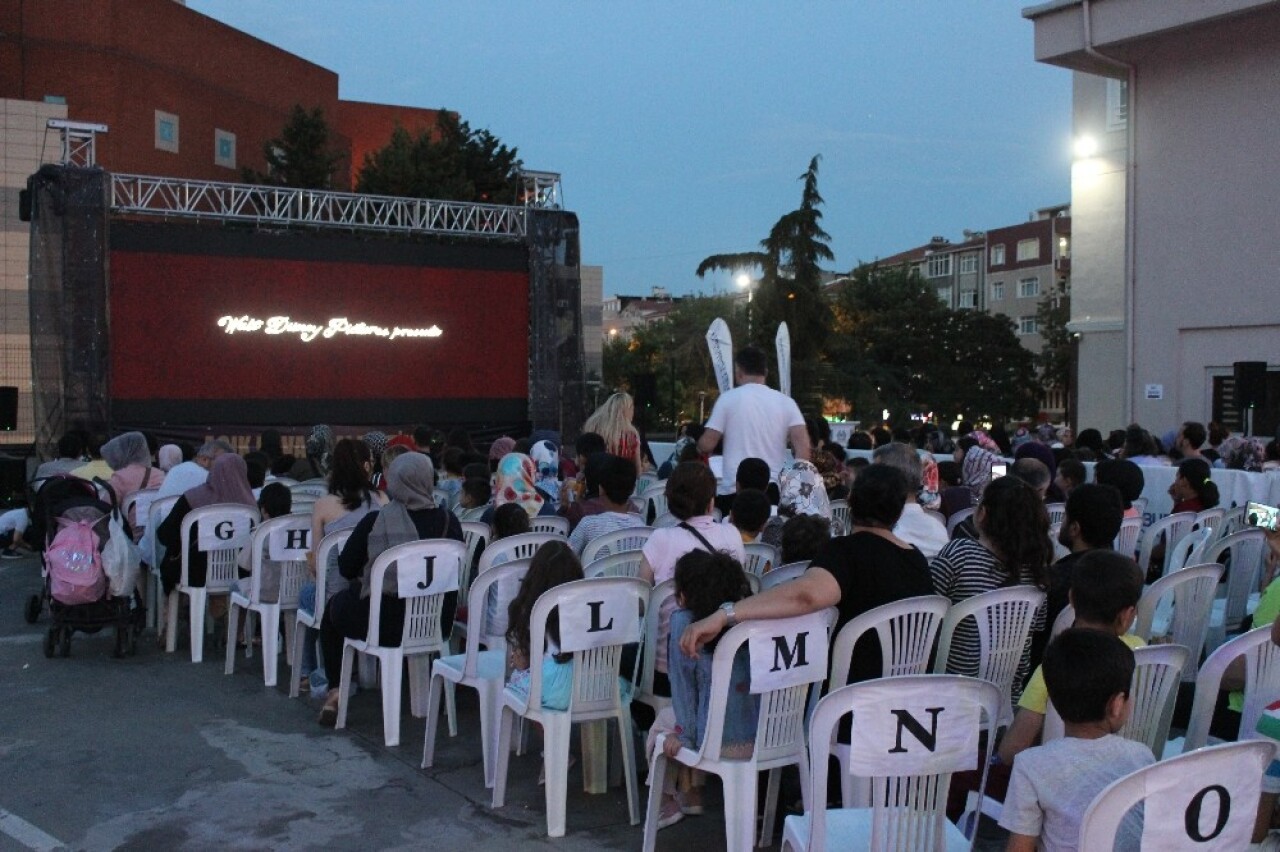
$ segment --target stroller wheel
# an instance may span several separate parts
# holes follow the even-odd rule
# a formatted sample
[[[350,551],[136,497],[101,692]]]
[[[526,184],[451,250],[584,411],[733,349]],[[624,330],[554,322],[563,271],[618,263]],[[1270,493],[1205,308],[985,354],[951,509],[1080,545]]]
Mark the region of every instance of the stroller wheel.
[[[25,619],[28,624],[34,624],[39,618],[42,607],[42,600],[40,595],[36,594],[29,597],[25,605],[24,614]]]
[[[43,644],[44,653],[47,658],[51,658],[54,656],[57,628],[50,628],[47,632]]]

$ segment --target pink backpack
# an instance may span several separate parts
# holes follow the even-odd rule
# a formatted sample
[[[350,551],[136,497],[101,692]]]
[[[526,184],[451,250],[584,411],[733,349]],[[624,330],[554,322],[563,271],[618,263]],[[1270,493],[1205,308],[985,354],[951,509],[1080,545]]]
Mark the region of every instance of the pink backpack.
[[[91,523],[85,520],[69,521],[58,519],[59,530],[45,554],[45,560],[50,581],[50,591],[53,599],[64,605],[80,605],[100,601],[107,589],[107,578],[103,568],[99,546],[100,540]]]

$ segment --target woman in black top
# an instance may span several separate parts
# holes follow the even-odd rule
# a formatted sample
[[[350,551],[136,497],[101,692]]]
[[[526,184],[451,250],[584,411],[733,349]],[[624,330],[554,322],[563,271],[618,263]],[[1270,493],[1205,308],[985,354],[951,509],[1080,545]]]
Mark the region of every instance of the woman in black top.
[[[330,688],[320,715],[321,724],[332,726],[336,721],[344,639],[367,637],[370,612],[370,569],[377,557],[388,548],[411,541],[438,538],[464,540],[460,524],[454,514],[434,504],[434,469],[429,457],[420,453],[407,453],[397,458],[386,472],[387,493],[392,500],[379,510],[369,512],[358,522],[338,558],[339,573],[351,582],[348,588],[334,595],[328,602],[321,622],[320,641]],[[394,582],[384,585],[379,630],[379,644],[396,647],[400,641],[404,623],[405,603],[396,593]],[[451,631],[457,597],[456,592],[445,595],[441,617],[443,635],[448,636]]]

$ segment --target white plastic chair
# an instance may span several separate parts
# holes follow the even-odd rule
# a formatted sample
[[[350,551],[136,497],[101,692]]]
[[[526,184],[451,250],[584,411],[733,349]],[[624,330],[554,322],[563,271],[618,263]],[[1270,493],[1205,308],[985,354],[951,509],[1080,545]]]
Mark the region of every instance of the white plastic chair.
[[[681,523],[681,519],[669,512],[664,512],[659,515],[651,522],[651,526],[655,529],[672,527],[677,526]]]
[[[668,511],[668,500],[665,492],[667,483],[659,480],[638,495],[643,503],[642,516],[647,523]]]
[[[1195,528],[1208,528],[1214,530],[1216,535],[1220,529],[1226,512],[1225,507],[1213,507],[1215,508],[1206,509],[1196,514],[1194,525]]]
[[[936,638],[950,604],[947,598],[936,594],[907,598],[874,608],[850,620],[838,631],[833,645],[828,689],[848,684],[853,653],[859,640],[874,630],[879,641],[882,661],[879,678],[926,674]],[[855,796],[855,780],[849,769],[850,752],[848,744],[837,744],[832,747],[841,769],[842,802],[844,807],[869,805],[869,790],[859,789],[860,796]],[[858,779],[858,787],[864,786],[867,779]]]
[[[520,559],[531,558],[543,544],[551,542],[564,542],[564,537],[555,533],[539,532],[530,532],[510,536],[489,542],[481,556],[477,571],[477,578],[491,568],[500,556],[506,559]]]
[[[941,628],[939,648],[934,667],[934,673],[946,673],[952,643],[957,627],[968,617],[976,621],[980,647],[978,677],[997,685],[1003,697],[1002,709],[996,721],[1000,727],[1011,721],[1013,714],[1011,700],[1012,686],[1030,639],[1031,626],[1036,612],[1045,602],[1045,593],[1031,586],[1018,585],[975,595],[950,607]]]
[[[486,549],[491,530],[490,525],[477,521],[460,521],[464,542],[467,548],[464,559],[463,586],[459,592],[466,594],[471,578],[471,565],[476,564],[476,552]]]
[[[1170,546],[1172,551],[1168,556],[1166,575],[1178,572],[1189,565],[1200,564],[1216,560],[1206,559],[1205,555],[1216,534],[1214,530],[1206,527],[1192,530],[1176,543]]]
[[[191,586],[189,579],[189,564],[192,536],[196,535],[197,547],[200,547],[200,524],[217,526],[229,523],[234,528],[250,530],[260,518],[257,508],[238,504],[214,504],[192,510],[182,520],[180,528],[181,570],[179,582],[169,595],[167,609],[166,652],[173,653],[176,649],[176,637],[180,596],[186,594],[189,599],[189,620],[192,663],[202,662],[207,601],[210,594],[228,594],[232,583],[237,579],[237,557],[240,548],[248,543],[249,536],[226,539],[227,546],[205,550],[207,562],[206,580],[204,586]],[[233,644],[234,640],[229,636],[227,640]]]
[[[1182,751],[1189,752],[1204,746],[1209,738],[1209,729],[1225,670],[1234,660],[1243,656],[1245,660],[1245,682],[1239,732],[1239,739],[1257,739],[1256,726],[1264,708],[1280,694],[1280,650],[1270,641],[1271,625],[1266,625],[1252,630],[1228,641],[1208,656],[1195,677],[1195,692],[1190,718]],[[1176,749],[1177,739],[1169,743],[1170,750]]]
[[[481,522],[484,515],[488,508],[487,506],[478,506],[467,509],[460,506],[455,508],[455,513],[461,522],[467,522],[472,521]]]
[[[1148,502],[1147,498],[1143,497],[1138,497],[1131,502],[1131,506],[1136,509],[1140,518],[1144,518]]]
[[[1144,575],[1148,573],[1152,554],[1156,545],[1163,537],[1166,542],[1164,564],[1159,567],[1159,572],[1162,577],[1167,569],[1173,549],[1173,545],[1189,532],[1195,520],[1195,514],[1190,512],[1181,512],[1168,515],[1154,522],[1142,532],[1139,553],[1138,564]]]
[[[643,557],[642,550],[630,550],[611,553],[597,558],[586,564],[583,570],[584,577],[588,578],[611,577],[638,577]]]
[[[1251,602],[1251,596],[1257,594],[1267,548],[1265,531],[1258,528],[1247,528],[1223,537],[1207,548],[1203,561],[1225,565],[1226,581],[1225,597],[1216,602],[1210,624],[1210,635],[1216,638],[1211,647],[1219,646],[1228,634],[1238,631]]]
[[[1220,539],[1240,530],[1245,528],[1245,522],[1247,506],[1238,506],[1226,510],[1218,529]]]
[[[746,573],[754,575],[758,578],[762,578],[766,573],[766,568],[778,567],[780,559],[777,548],[771,545],[760,542],[752,542],[744,544],[745,558],[743,566]]]
[[[1142,516],[1123,518],[1120,529],[1113,543],[1113,550],[1129,558],[1134,558],[1137,553],[1138,543],[1143,527],[1143,521]]]
[[[329,493],[327,484],[322,480],[309,480],[289,486],[292,499],[291,507],[293,513],[310,513],[318,500]]]
[[[1108,785],[1090,804],[1080,824],[1079,848],[1083,850],[1112,849],[1126,814],[1135,806],[1146,801],[1142,848],[1171,852],[1189,852],[1202,849],[1237,850],[1248,848],[1257,811],[1261,778],[1276,750],[1271,742],[1252,741],[1217,746],[1161,761],[1133,772]],[[1150,843],[1145,837],[1157,825],[1170,833]],[[1214,795],[1206,797],[1204,792],[1211,787]],[[1191,837],[1193,827],[1199,836]]]
[[[384,741],[388,747],[399,745],[402,680],[404,661],[409,660],[411,703],[417,716],[423,697],[430,655],[443,655],[447,646],[447,639],[442,632],[441,615],[445,594],[458,590],[466,546],[463,542],[449,539],[426,539],[393,546],[379,555],[371,566],[369,628],[365,639],[344,638],[336,728],[345,728],[350,692],[350,676],[356,653],[364,654],[378,659],[381,681]],[[405,601],[404,622],[399,646],[380,645],[381,609],[385,595],[381,594],[385,574],[393,564],[397,568],[398,596]],[[425,567],[433,563],[433,572],[428,575]]]
[[[161,608],[159,604],[163,597],[163,587],[159,567],[163,557],[161,546],[156,538],[155,532],[174,507],[181,495],[172,495],[155,499],[147,510],[147,526],[150,530],[150,535],[143,534],[148,546],[142,554],[144,560],[149,567],[150,581],[148,585],[147,615],[149,626],[158,628]]]
[[[811,560],[804,560],[776,567],[761,578],[761,591],[770,589],[801,576],[807,571],[811,564]]]
[[[851,519],[849,506],[847,500],[838,499],[830,501],[831,511],[831,536],[834,537],[848,534],[851,528]]]
[[[995,737],[987,737],[984,751],[978,752],[979,729],[993,729],[1007,700],[996,686],[985,681],[954,675],[915,675],[876,680],[841,687],[820,700],[810,726],[809,788],[817,793],[803,815],[786,817],[781,848],[792,852],[834,850],[970,850],[973,844],[945,815],[952,772],[979,768],[983,777],[977,794],[979,806]],[[827,810],[823,794],[828,780],[828,755],[842,718],[852,712],[853,765],[873,777],[872,807]],[[887,716],[893,711],[907,710],[921,729],[932,732],[935,747],[928,747],[896,716],[873,725],[875,716]],[[974,730],[948,727],[951,720],[974,722]]]
[[[1184,680],[1191,681],[1194,677],[1194,661],[1199,660],[1205,643],[1214,598],[1223,570],[1221,565],[1211,563],[1186,568],[1151,584],[1140,598],[1133,632],[1149,642],[1156,636],[1167,634],[1171,643],[1187,647],[1192,663],[1184,674]],[[1172,615],[1167,616],[1157,610],[1167,610],[1169,605],[1161,606],[1161,600],[1172,597]]]
[[[296,698],[300,690],[301,667],[303,656],[303,645],[308,635],[308,630],[318,630],[326,603],[327,569],[333,551],[340,551],[352,533],[352,527],[327,534],[315,549],[314,563],[316,568],[315,612],[308,611],[299,606],[295,612],[295,627],[293,635],[293,648],[290,661],[291,667],[289,694],[291,698]]]
[[[497,581],[508,579],[521,582],[528,570],[530,559],[519,559],[496,566],[473,582],[468,599],[468,608],[477,629],[468,632],[464,653],[439,657],[433,662],[428,693],[422,769],[433,767],[441,693],[456,685],[477,689],[480,711],[480,736],[486,788],[492,788],[494,781],[494,747],[496,740],[498,715],[501,709],[501,697],[506,671],[505,649],[480,651],[485,631],[484,616],[488,592]],[[456,721],[450,718],[450,736],[456,736]]]
[[[138,490],[127,496],[121,503],[122,515],[130,521],[134,535],[135,541],[139,539],[149,524],[149,508],[154,502],[159,493],[159,488],[147,488]]]
[[[1061,543],[1059,539],[1059,535],[1061,528],[1061,523],[1051,524],[1048,531],[1049,538],[1053,546],[1055,562],[1065,558],[1070,552],[1069,548]]]
[[[1061,610],[1051,627],[1050,639],[1056,638],[1058,634],[1069,628],[1074,624],[1075,618],[1075,612],[1074,607],[1069,604]]]
[[[1052,503],[1046,503],[1045,506],[1047,512],[1050,525],[1060,525],[1064,522],[1066,509],[1066,504],[1062,502],[1056,502]]]
[[[764,846],[771,840],[781,767],[799,765],[805,809],[824,792],[810,788],[805,732],[806,707],[812,683],[820,683],[826,675],[825,654],[830,628],[834,621],[831,611],[789,618],[751,621],[736,625],[719,638],[713,657],[707,727],[699,750],[683,748],[672,758],[666,757],[660,740],[654,750],[649,779],[650,789],[642,849],[651,852],[655,847],[657,826],[668,762],[673,762],[719,776],[723,785],[726,834],[724,849],[749,850],[755,837],[758,775],[762,771],[770,771],[759,844]],[[790,677],[778,688],[770,689],[764,684],[753,682],[750,690],[759,695],[759,717],[753,751],[748,758],[727,758],[722,755],[724,719],[735,659],[740,647],[759,644],[773,649],[775,666],[785,666]],[[793,651],[792,657],[782,660],[782,644]],[[757,668],[753,665],[751,678],[757,678]]]
[[[587,565],[601,556],[616,552],[631,550],[641,550],[653,531],[654,527],[644,526],[635,526],[616,530],[602,534],[590,540],[584,548],[581,559],[583,564]]]
[[[263,521],[250,538],[252,576],[240,582],[241,587],[248,585],[248,591],[231,592],[228,616],[228,636],[224,674],[234,673],[235,643],[232,638],[238,635],[239,611],[245,609],[246,659],[252,655],[252,629],[251,614],[257,613],[261,624],[264,685],[270,687],[276,686],[279,654],[279,635],[282,614],[298,609],[300,589],[307,575],[306,551],[310,551],[311,515],[292,514]],[[275,601],[263,601],[264,561],[272,557],[272,538],[282,533],[300,546],[289,549],[302,551],[300,560],[278,560],[280,572]],[[294,649],[295,620],[286,620],[286,655],[290,660]]]
[[[641,496],[651,487],[660,482],[659,478],[655,475],[651,474],[645,474],[638,477],[636,481],[632,496],[637,497]]]
[[[556,515],[533,517],[530,521],[530,531],[537,533],[549,533],[557,535],[563,538],[567,538],[570,531],[570,522],[568,518]]]
[[[662,582],[654,587],[649,592],[643,628],[643,647],[638,679],[632,700],[652,707],[655,716],[663,708],[671,704],[671,696],[659,696],[654,691],[654,681],[656,670],[657,636],[663,609],[669,599],[673,599],[675,592],[675,584],[673,579]]]
[[[947,522],[947,532],[949,537],[954,536],[955,528],[974,514],[976,509],[972,507],[959,510],[951,515]]]
[[[542,725],[544,736],[545,796],[548,836],[561,838],[565,833],[570,736],[572,723],[616,721],[619,730],[631,825],[639,823],[639,806],[629,708],[622,701],[619,673],[622,648],[641,639],[641,609],[648,601],[650,588],[644,581],[630,578],[603,578],[566,583],[546,591],[535,603],[531,617],[529,693],[525,695],[509,687],[503,690],[500,732],[495,764],[492,807],[504,807],[512,731],[517,719],[526,719]],[[542,706],[542,663],[547,646],[546,623],[553,610],[558,610],[562,652],[573,654],[573,686],[568,709],[561,711]]]

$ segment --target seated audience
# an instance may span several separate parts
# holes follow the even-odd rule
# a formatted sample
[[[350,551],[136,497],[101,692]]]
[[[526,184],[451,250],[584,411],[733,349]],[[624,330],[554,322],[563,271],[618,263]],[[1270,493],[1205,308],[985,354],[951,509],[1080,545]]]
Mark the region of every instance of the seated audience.
[[[35,481],[60,474],[68,474],[85,464],[81,457],[84,450],[83,444],[78,434],[74,432],[68,432],[59,439],[57,446],[57,457],[39,465],[34,476]]]
[[[768,498],[763,491],[751,489],[742,489],[735,494],[732,508],[728,520],[739,531],[744,544],[757,542],[770,516],[771,507]]]
[[[811,561],[823,550],[831,539],[831,525],[827,519],[814,515],[801,514],[788,519],[782,529],[780,552],[780,564],[784,565],[796,562]]]
[[[601,511],[584,516],[570,534],[569,543],[575,554],[581,557],[586,546],[594,539],[608,532],[645,525],[643,518],[633,510],[629,499],[635,488],[636,478],[634,464],[620,457],[604,454],[604,465],[600,488]]]
[[[788,519],[800,514],[813,514],[830,521],[832,514],[830,503],[818,472],[811,462],[803,460],[794,460],[779,473],[779,501],[777,515],[770,518],[761,535],[760,540],[776,547],[780,545],[782,529]]]
[[[919,454],[909,446],[901,443],[894,443],[875,449],[872,458],[875,463],[887,464],[902,472],[908,484],[906,502],[898,522],[893,531],[896,537],[918,548],[927,559],[934,557],[946,545],[948,538],[946,527],[934,517],[928,515],[918,501],[918,496],[922,488],[922,476],[923,468]]]
[[[1171,513],[1188,512],[1199,512],[1218,506],[1220,497],[1217,486],[1210,477],[1211,469],[1207,461],[1202,458],[1197,457],[1185,459],[1179,463],[1176,477],[1167,491],[1174,502]]]

